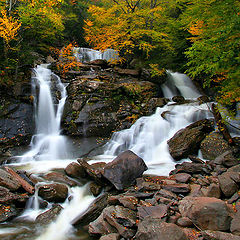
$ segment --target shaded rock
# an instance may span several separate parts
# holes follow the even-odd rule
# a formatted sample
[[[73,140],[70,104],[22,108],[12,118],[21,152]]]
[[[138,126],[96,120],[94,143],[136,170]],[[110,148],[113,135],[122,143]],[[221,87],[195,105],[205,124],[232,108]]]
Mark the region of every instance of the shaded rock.
[[[28,195],[24,194],[15,194],[10,192],[9,189],[0,186],[0,203],[4,203],[7,204],[12,203],[18,201],[22,202],[26,202],[28,199],[29,198]]]
[[[172,157],[176,160],[180,160],[180,159],[188,157],[188,155],[192,154],[197,153],[198,150],[201,142],[209,132],[213,130],[213,122],[207,119],[203,119],[205,120],[200,120],[192,124],[191,124],[185,128],[180,130],[169,140],[168,141],[169,151]]]
[[[117,233],[112,233],[101,237],[99,240],[119,240],[120,239],[120,235]]]
[[[153,76],[152,71],[152,69],[149,69],[143,68],[142,67],[141,72],[140,78],[144,80],[152,82],[159,85],[163,84],[167,79],[167,75],[166,71],[162,72],[162,75],[157,75]]]
[[[147,171],[147,167],[143,160],[134,153],[129,150],[122,153],[116,158],[111,162],[107,164],[104,168],[103,176],[107,179],[119,190],[123,190],[124,188],[129,186],[134,183],[135,179],[141,176],[146,169]]]
[[[165,189],[161,189],[160,191],[156,192],[154,196],[157,200],[158,202],[158,198],[161,197],[162,197],[174,200],[178,199],[178,196],[174,193]]]
[[[43,198],[45,200],[52,202],[64,202],[68,195],[68,188],[66,185],[58,183],[54,183],[52,184],[46,184],[42,186],[39,187],[39,196]]]
[[[86,177],[86,172],[83,167],[78,164],[79,163],[73,162],[69,164],[65,169],[66,174],[71,177],[76,178],[82,178]]]
[[[189,155],[189,158],[192,162],[204,164],[206,163],[201,159],[195,156],[191,155]]]
[[[232,152],[233,151],[227,151],[225,152],[219,156],[214,159],[216,160],[212,161],[216,164],[223,165],[227,167],[231,167],[236,165],[239,164],[239,160],[236,158],[234,156]]]
[[[118,195],[112,196],[109,196],[108,201],[109,204],[113,205],[117,205],[122,204],[123,206],[132,210],[136,210],[137,209],[138,199],[134,196],[122,194]]]
[[[111,206],[106,208],[103,211],[103,218],[111,225],[115,228],[116,228],[119,234],[123,237],[128,239],[134,236],[136,231],[132,229],[130,229],[136,225],[136,220],[137,220],[135,211],[130,210],[121,206]]]
[[[144,108],[144,112],[146,112],[146,115],[154,114],[156,110],[157,107],[162,107],[166,105],[169,101],[168,99],[164,98],[151,98],[146,104]]]
[[[77,185],[77,183],[69,178],[65,175],[59,172],[52,172],[47,174],[46,174],[42,177],[45,179],[49,181],[52,181],[66,184],[72,187]]]
[[[0,169],[0,186],[6,187],[7,188],[13,191],[15,191],[21,187],[21,185],[17,179],[16,179],[10,174],[2,169]]]
[[[223,137],[220,133],[216,132],[214,132],[206,136],[206,137],[201,143],[200,148],[204,159],[214,160],[217,157],[223,154],[227,151],[231,151],[232,150],[227,141],[223,139]]]
[[[43,224],[48,224],[56,219],[59,214],[63,208],[58,204],[54,204],[51,209],[48,210],[37,216],[36,220],[35,221],[35,222]]]
[[[87,163],[84,159],[79,159],[77,160],[79,164],[82,168],[82,172],[85,173],[84,176],[89,178],[97,183],[101,185],[106,185],[106,181],[102,176],[102,171],[103,171],[101,166],[100,164],[98,168],[97,166],[99,165],[91,165]]]
[[[187,217],[197,226],[202,229],[216,230],[225,231],[229,230],[230,226],[231,220],[230,214],[227,206],[225,202],[219,199],[206,197],[185,197],[184,199],[179,202],[179,210],[183,217]]]
[[[240,236],[232,235],[234,234],[218,231],[212,231],[208,230],[206,231],[202,231],[201,234],[204,238],[204,239],[209,240],[240,240]]]
[[[91,182],[90,185],[90,190],[95,197],[99,195],[100,194],[102,190],[102,186],[94,182]]]
[[[13,206],[12,205],[0,204],[0,223],[4,222],[13,218],[17,216],[18,214],[18,213],[17,209]]]
[[[182,230],[181,228],[176,225],[175,224],[162,222],[161,220],[148,217],[143,220],[143,221],[139,223],[137,233],[135,237],[136,240],[150,240],[148,239],[155,240],[160,240],[158,239],[165,240],[187,240],[187,238],[185,234]]]
[[[152,217],[150,218],[156,218],[161,219],[166,218],[166,217],[168,213],[168,206],[167,206],[163,204],[160,204],[156,206],[141,206],[137,208],[138,212],[138,215],[139,219],[143,220],[145,217],[150,216]]]
[[[223,193],[226,197],[230,197],[238,190],[238,186],[234,180],[232,180],[232,173],[230,172],[226,172],[222,174],[218,176],[218,177],[220,188]]]
[[[166,190],[170,191],[174,193],[181,194],[179,193],[185,194],[189,192],[190,192],[190,188],[188,184],[169,184],[167,185],[162,185],[162,188]]]
[[[74,225],[86,225],[98,218],[101,213],[106,206],[107,206],[107,202],[108,194],[106,193],[100,196],[96,199],[94,201],[88,208],[86,211],[79,216],[72,220],[71,224]]]

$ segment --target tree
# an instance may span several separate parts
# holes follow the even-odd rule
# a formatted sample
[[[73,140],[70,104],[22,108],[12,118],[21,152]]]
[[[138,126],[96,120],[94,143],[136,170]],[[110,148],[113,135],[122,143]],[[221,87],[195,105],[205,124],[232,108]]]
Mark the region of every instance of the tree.
[[[191,35],[189,40],[193,44],[186,50],[186,55],[188,59],[187,66],[188,68],[187,73],[192,77],[196,79],[204,79],[204,85],[207,87],[216,87],[219,94],[218,100],[222,103],[229,105],[240,101],[240,56],[240,1],[228,0],[223,1],[219,0],[192,0],[188,2],[188,7],[182,17],[182,22]]]
[[[153,50],[160,49],[172,49],[168,35],[165,31],[164,24],[166,23],[166,19],[164,18],[163,9],[158,0],[136,0],[132,1],[128,0],[104,0],[99,6],[93,5],[90,6],[88,11],[91,16],[85,21],[85,25],[86,41],[90,43],[94,48],[103,50],[108,48],[112,48],[119,51],[122,55],[126,56],[130,54],[137,53],[143,58],[148,58]]]

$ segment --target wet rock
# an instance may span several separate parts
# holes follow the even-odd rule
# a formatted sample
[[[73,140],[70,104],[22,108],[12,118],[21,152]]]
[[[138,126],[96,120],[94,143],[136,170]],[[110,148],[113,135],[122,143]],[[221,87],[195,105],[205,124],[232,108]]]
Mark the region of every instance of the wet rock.
[[[65,169],[66,174],[71,177],[76,178],[82,178],[86,177],[86,172],[83,167],[78,164],[79,163],[73,162],[69,164]]]
[[[42,177],[46,180],[55,182],[62,183],[66,184],[72,187],[77,185],[77,183],[69,178],[65,175],[59,172],[52,172],[47,174],[46,174]]]
[[[168,212],[168,206],[163,204],[160,204],[156,206],[141,206],[137,208],[138,212],[138,218],[142,220],[148,216],[151,216],[151,218],[164,219],[166,219]]]
[[[172,99],[173,102],[180,103],[184,103],[185,99],[183,96],[174,96]]]
[[[107,202],[108,194],[106,193],[97,198],[88,208],[84,213],[72,220],[71,224],[75,226],[78,225],[86,225],[98,218],[101,213],[106,206],[107,206]]]
[[[199,147],[201,142],[209,132],[213,130],[213,122],[207,119],[203,119],[205,120],[200,120],[192,124],[191,124],[185,128],[180,130],[169,140],[168,141],[169,151],[172,157],[176,160],[180,160],[180,159],[188,157],[188,155],[192,154],[197,153]]]
[[[48,224],[55,220],[63,208],[58,204],[54,204],[51,209],[50,209],[39,215],[37,217],[35,221],[36,223],[47,224]]]
[[[205,238],[203,239],[210,240],[217,240],[215,239],[220,240],[240,240],[240,236],[232,235],[234,234],[218,231],[212,231],[208,230],[203,232],[201,232],[201,235]]]
[[[0,186],[6,187],[7,188],[12,191],[14,191],[18,190],[21,186],[21,184],[10,174],[6,171],[2,169],[0,169]]]
[[[18,212],[16,208],[12,205],[0,204],[0,223],[4,222],[13,218],[17,216],[18,214]]]
[[[167,223],[163,222],[158,219],[155,219],[148,217],[143,220],[143,221],[139,223],[137,233],[135,237],[138,240],[150,240],[148,239],[155,240],[160,240],[158,239],[165,240],[187,240],[187,238],[185,234],[181,229],[181,228],[176,225],[171,223]]]
[[[230,229],[231,218],[230,215],[228,208],[225,202],[219,199],[206,197],[185,197],[184,199],[179,202],[179,210],[183,217],[187,217],[196,225],[200,228],[203,229],[226,231]]]
[[[161,189],[160,191],[156,192],[154,196],[158,202],[158,198],[161,197],[162,197],[174,200],[178,199],[178,196],[174,193],[165,189]]]
[[[238,186],[234,180],[232,180],[232,173],[230,172],[226,172],[222,174],[218,176],[218,177],[220,188],[223,193],[226,197],[230,197],[238,190]]]
[[[144,68],[141,71],[141,73],[140,78],[144,80],[152,82],[159,85],[163,84],[167,79],[167,75],[166,71],[162,72],[162,75],[153,76],[152,71],[152,69],[148,69]]]
[[[144,108],[144,112],[146,112],[146,115],[154,114],[156,110],[157,107],[162,107],[166,105],[169,101],[168,99],[164,98],[151,98],[147,103]]]
[[[204,159],[214,160],[217,157],[223,154],[227,151],[231,151],[232,150],[227,141],[223,139],[223,137],[220,133],[216,132],[214,132],[210,134],[202,141],[200,146],[202,154]]]
[[[205,164],[205,162],[201,159],[195,156],[191,155],[189,155],[189,158],[192,162],[197,163]]]
[[[130,210],[121,206],[112,206],[105,208],[103,211],[103,218],[112,226],[116,229],[121,236],[128,239],[134,236],[136,231],[132,229],[136,224],[136,215],[135,211]]]
[[[147,170],[147,167],[143,160],[134,153],[129,150],[122,153],[116,158],[111,162],[107,164],[104,168],[103,176],[107,179],[119,190],[123,190],[124,188],[129,186],[134,183],[135,180],[142,175],[145,170]]]
[[[42,186],[39,187],[39,196],[46,200],[50,202],[64,202],[68,195],[68,188],[66,185],[58,183],[54,183],[52,184],[46,184]]]

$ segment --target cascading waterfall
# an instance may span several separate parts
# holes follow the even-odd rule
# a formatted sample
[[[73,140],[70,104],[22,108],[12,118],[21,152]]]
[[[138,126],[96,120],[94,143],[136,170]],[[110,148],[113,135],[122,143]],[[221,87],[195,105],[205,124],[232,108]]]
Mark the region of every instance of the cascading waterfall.
[[[174,167],[175,163],[169,153],[167,142],[177,131],[198,120],[213,117],[209,111],[207,104],[199,105],[197,101],[190,104],[175,105],[172,101],[162,108],[157,108],[155,114],[147,117],[143,117],[137,120],[131,128],[118,132],[114,133],[110,141],[106,145],[106,149],[103,155],[112,156],[116,156],[121,152],[129,149],[131,150],[144,159],[149,169],[146,173],[160,175],[167,175]],[[167,72],[170,76],[170,83],[165,83],[162,90],[165,96],[167,95],[172,97],[176,95],[177,91],[186,98],[195,98],[201,95],[194,86],[192,88],[192,81],[184,74]]]
[[[65,102],[67,97],[66,88],[57,75],[53,74],[50,70],[43,66],[38,66],[34,70],[35,75],[32,79],[32,89],[34,100],[35,115],[36,129],[36,134],[32,138],[31,145],[30,143],[31,150],[29,151],[21,157],[21,162],[37,161],[42,160],[47,160],[66,159],[68,154],[67,141],[65,136],[60,135],[60,127],[61,119]],[[60,100],[55,99],[59,103],[54,105],[54,101],[51,89],[53,82],[55,82],[56,91],[60,93]],[[54,81],[53,81],[51,81],[53,77]]]

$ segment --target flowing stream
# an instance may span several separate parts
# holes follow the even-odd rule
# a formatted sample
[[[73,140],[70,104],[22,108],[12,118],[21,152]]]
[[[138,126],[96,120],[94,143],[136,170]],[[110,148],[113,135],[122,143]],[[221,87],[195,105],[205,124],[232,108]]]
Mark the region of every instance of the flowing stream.
[[[174,168],[175,163],[169,153],[167,142],[177,131],[195,121],[206,118],[212,117],[206,104],[199,105],[199,103],[194,101],[190,104],[176,105],[170,102],[162,108],[157,108],[156,112],[151,116],[139,118],[131,128],[115,133],[105,147],[104,154],[92,158],[90,162],[105,161],[110,161],[121,152],[125,150],[130,149],[144,159],[149,169],[147,173],[159,175],[168,175],[169,171]],[[67,97],[66,89],[66,85],[61,82],[59,77],[54,74],[45,66],[38,66],[34,71],[34,75],[32,78],[32,88],[34,99],[35,113],[36,133],[32,138],[30,150],[23,155],[18,157],[19,161],[15,165],[32,173],[44,173],[53,168],[63,168],[75,160],[70,157],[69,152],[71,152],[67,138],[61,134],[60,124],[65,102]],[[20,239],[56,240],[74,239],[73,235],[70,234],[74,232],[70,222],[76,217],[88,208],[89,204],[95,199],[87,192],[87,186],[79,187],[70,188],[70,195],[74,198],[69,202],[67,199],[63,204],[64,210],[62,210],[56,221],[49,225],[45,230],[37,229],[35,232],[36,237]],[[191,81],[186,75],[178,73],[173,73],[169,71],[169,81],[161,87],[165,96],[170,98],[176,95],[181,95],[189,99],[196,98],[201,95],[193,85]],[[29,202],[28,207],[19,219],[22,220],[34,221],[37,215],[46,209],[42,210],[39,207],[38,186],[45,183],[38,183],[35,194]],[[7,233],[16,233],[20,229],[8,227],[0,233],[0,237]],[[53,205],[49,203],[47,209]],[[22,230],[26,229],[23,225]]]

